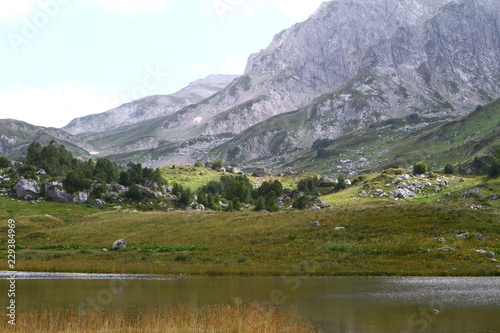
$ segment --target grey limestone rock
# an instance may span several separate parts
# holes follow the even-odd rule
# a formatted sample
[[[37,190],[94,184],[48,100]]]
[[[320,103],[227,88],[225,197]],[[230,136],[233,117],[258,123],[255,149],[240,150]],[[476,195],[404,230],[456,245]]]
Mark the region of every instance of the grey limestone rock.
[[[38,195],[41,193],[41,189],[36,181],[32,179],[28,179],[20,178],[17,183],[14,187],[14,191],[15,191],[18,198],[21,199],[30,200],[32,199],[34,195]]]

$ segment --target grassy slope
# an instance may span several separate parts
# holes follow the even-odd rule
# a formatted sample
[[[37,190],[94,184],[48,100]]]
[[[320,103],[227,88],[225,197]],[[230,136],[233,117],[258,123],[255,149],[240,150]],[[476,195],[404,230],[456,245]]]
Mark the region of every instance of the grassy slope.
[[[500,98],[491,103],[470,113],[447,122],[431,122],[426,126],[426,119],[391,119],[345,135],[337,139],[327,149],[337,153],[333,157],[325,159],[317,159],[314,152],[305,152],[295,161],[290,163],[294,168],[311,170],[315,172],[323,172],[332,170],[332,166],[343,164],[339,160],[351,160],[356,161],[361,158],[365,158],[369,160],[371,170],[381,170],[391,165],[410,165],[419,160],[426,160],[428,164],[434,168],[441,168],[448,163],[459,163],[474,156],[491,153],[496,148],[500,147]]]
[[[9,119],[0,120],[0,133],[10,139],[15,138],[15,143],[10,143],[2,138],[0,140],[0,144],[3,144],[3,151],[13,157],[21,157],[26,152],[24,151],[31,142],[36,141],[46,146],[51,140],[55,140],[65,145],[67,149],[76,155],[88,158],[90,155],[84,150],[72,143],[66,140],[60,139],[71,136],[61,130],[51,128],[51,129],[33,125],[21,121]],[[55,133],[56,137],[50,133]]]
[[[337,206],[333,209],[317,211],[285,211],[269,214],[249,212],[226,213],[218,212],[162,212],[142,213],[127,211],[105,211],[73,205],[37,204],[19,203],[1,197],[2,221],[12,216],[17,222],[17,244],[26,248],[17,251],[17,269],[23,270],[99,272],[217,274],[250,274],[396,275],[499,275],[499,269],[483,254],[475,253],[478,248],[500,253],[500,215],[494,211],[473,210],[468,207],[457,205],[403,202],[388,204],[362,204]],[[108,247],[118,238],[126,238],[129,246],[126,250],[103,252],[101,248]],[[482,241],[474,237],[463,240],[454,239],[453,235],[465,231],[487,235],[488,239]],[[68,245],[61,250],[48,250],[34,249],[48,244],[53,246],[57,244]],[[449,252],[435,251],[444,245],[454,247],[456,251]],[[322,225],[318,228],[310,228],[311,221],[319,221]],[[0,240],[0,248],[6,248],[6,236]],[[446,243],[437,242],[433,237],[445,237]],[[0,232],[6,234],[6,225],[2,225]],[[340,226],[347,228],[337,231],[333,228]]]

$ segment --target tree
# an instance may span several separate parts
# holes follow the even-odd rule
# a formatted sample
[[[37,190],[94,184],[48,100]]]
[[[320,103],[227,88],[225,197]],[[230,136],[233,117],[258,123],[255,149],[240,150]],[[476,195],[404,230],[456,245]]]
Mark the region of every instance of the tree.
[[[11,166],[11,161],[6,157],[2,155],[0,155],[0,168],[7,168]]]
[[[108,159],[104,158],[99,158],[96,163],[94,171],[94,175],[103,183],[111,183],[115,182],[119,180],[120,172],[114,163]]]
[[[67,174],[63,181],[63,186],[68,193],[73,194],[77,192],[82,191],[89,190],[92,186],[92,181],[89,179],[80,176],[77,172],[73,171],[72,171]]]
[[[416,162],[413,167],[413,173],[416,174],[424,174],[428,172],[428,168],[426,162],[422,161],[418,161],[420,162]]]
[[[320,183],[320,179],[319,181],[318,177],[313,176],[303,179],[301,179],[298,184],[297,188],[299,191],[306,192],[311,192],[315,190],[319,185]]]
[[[488,175],[493,178],[495,178],[500,176],[500,160],[494,157],[490,166],[489,165]]]
[[[192,189],[186,188],[179,193],[178,198],[178,203],[180,207],[185,207],[191,203],[193,199],[193,194],[191,190]]]
[[[136,184],[132,184],[129,188],[129,190],[124,193],[125,197],[126,197],[133,200],[139,201],[143,199],[144,199],[144,195],[141,190]]]
[[[300,210],[303,210],[308,208],[309,204],[308,200],[306,196],[300,196],[295,199],[292,205],[292,207]]]
[[[124,170],[125,171],[121,171],[120,174],[119,178],[118,183],[124,186],[129,186],[132,184],[130,175],[128,171]]]
[[[446,164],[444,168],[444,173],[446,174],[450,174],[450,175],[454,173],[454,169],[453,165],[449,164]]]
[[[279,206],[277,201],[277,197],[274,191],[272,191],[266,196],[265,201],[265,205],[267,210],[273,212],[277,211],[279,210]]]
[[[338,181],[335,187],[336,190],[339,191],[343,190],[347,188],[347,183],[346,185],[345,178],[343,177],[339,177]]]
[[[218,159],[214,161],[212,165],[212,169],[215,170],[219,170],[225,166],[224,161],[222,159]]]
[[[261,211],[266,209],[266,205],[264,197],[261,196],[257,201],[256,205],[254,210],[257,211]]]
[[[27,151],[27,155],[26,157],[29,163],[36,164],[34,163],[39,163],[41,160],[42,147],[40,143],[33,141],[28,147]]]

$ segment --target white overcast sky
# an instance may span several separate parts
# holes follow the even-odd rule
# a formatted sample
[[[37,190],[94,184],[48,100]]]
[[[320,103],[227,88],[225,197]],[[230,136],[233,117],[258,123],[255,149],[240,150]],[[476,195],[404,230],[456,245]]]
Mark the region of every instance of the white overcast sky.
[[[173,93],[193,81],[211,74],[242,74],[249,55],[268,46],[275,34],[308,17],[314,12],[324,0],[0,0],[0,119],[11,118],[26,121],[35,125],[61,127],[76,117],[103,112],[134,99],[148,95]]]

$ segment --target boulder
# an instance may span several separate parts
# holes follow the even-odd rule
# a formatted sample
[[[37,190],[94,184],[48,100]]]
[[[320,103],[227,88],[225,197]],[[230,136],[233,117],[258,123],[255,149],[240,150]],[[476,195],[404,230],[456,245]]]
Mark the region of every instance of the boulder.
[[[103,200],[99,199],[96,199],[92,201],[92,205],[97,207],[101,207],[105,206],[105,202]]]
[[[114,192],[110,192],[108,195],[108,197],[109,199],[114,201],[119,200],[119,196],[118,193]]]
[[[86,192],[77,192],[76,194],[72,195],[65,190],[61,181],[53,181],[49,182],[45,185],[45,197],[50,198],[53,202],[64,203],[73,203],[84,204],[88,199],[90,195]]]
[[[487,256],[490,258],[494,258],[495,255],[494,252],[489,251],[488,253],[487,251]]]
[[[192,203],[186,207],[186,210],[199,211],[205,211],[205,209],[204,205],[193,202],[194,203]]]
[[[320,182],[326,185],[333,185],[333,184],[332,180],[327,177],[322,177],[320,180]]]
[[[438,251],[455,251],[455,249],[451,247],[442,247],[444,248],[439,248]]]
[[[118,249],[127,247],[126,246],[126,241],[124,239],[120,239],[116,241],[113,244],[113,249]]]
[[[252,174],[252,176],[257,177],[267,177],[271,174],[264,168],[260,167],[256,168],[255,168]]]
[[[346,228],[344,227],[335,227],[334,230],[337,231],[343,230]]]
[[[153,199],[158,197],[158,194],[155,192],[147,188],[142,188],[142,192],[145,197],[148,198]]]
[[[454,235],[454,238],[459,239],[463,239],[469,236],[470,234],[469,232],[465,232],[461,234]]]
[[[41,192],[40,188],[38,184],[35,180],[31,179],[28,179],[20,178],[18,182],[14,187],[14,189],[18,198],[21,199],[31,200],[32,199],[34,195],[39,195]]]
[[[120,193],[120,194],[126,192],[127,190],[127,188],[122,185],[118,184],[115,184],[114,187],[114,191]]]
[[[327,203],[318,198],[317,198],[313,200],[314,203],[321,207],[325,207],[330,206]]]
[[[315,221],[311,223],[310,226],[313,227],[319,227],[321,224],[317,221]]]
[[[407,189],[403,188],[401,189],[396,189],[398,190],[394,191],[393,196],[394,198],[407,199],[405,198],[415,197],[415,193],[414,193]]]
[[[436,240],[440,242],[444,242],[443,243],[447,241],[442,237],[437,237],[433,239]]]
[[[149,188],[153,188],[153,189],[158,187],[157,183],[151,180],[145,180],[140,184],[143,186]]]
[[[83,192],[83,191],[81,192],[77,192],[76,194],[72,195],[72,203],[82,204],[88,201],[89,195],[87,192]]]
[[[37,171],[36,175],[40,176],[44,176],[47,175],[46,171],[43,169],[39,169],[41,170]]]
[[[476,237],[480,240],[485,240],[487,237],[481,234],[477,233],[476,232]]]

